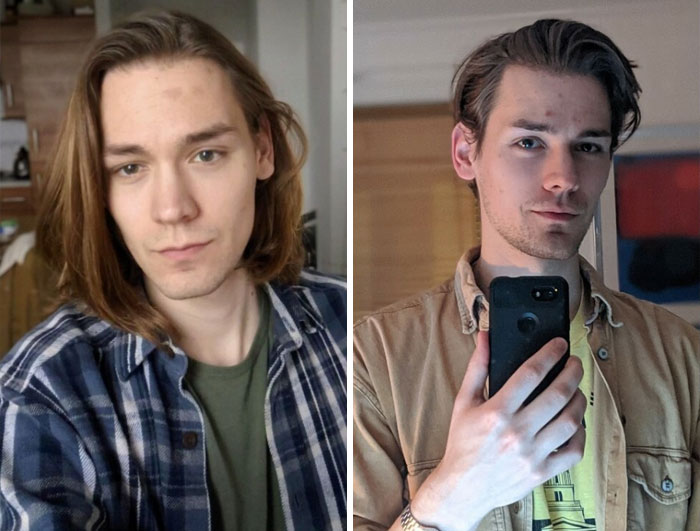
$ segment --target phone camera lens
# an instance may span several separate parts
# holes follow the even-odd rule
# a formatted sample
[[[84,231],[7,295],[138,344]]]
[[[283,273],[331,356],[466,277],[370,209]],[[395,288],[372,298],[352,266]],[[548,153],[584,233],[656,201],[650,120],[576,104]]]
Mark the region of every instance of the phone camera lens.
[[[531,293],[531,295],[534,300],[544,302],[551,301],[557,298],[558,291],[556,288],[549,286],[543,286],[545,287],[534,288]]]
[[[532,313],[528,312],[520,317],[517,322],[517,326],[520,332],[525,335],[529,335],[533,333],[537,328],[538,324],[538,319],[536,315]]]

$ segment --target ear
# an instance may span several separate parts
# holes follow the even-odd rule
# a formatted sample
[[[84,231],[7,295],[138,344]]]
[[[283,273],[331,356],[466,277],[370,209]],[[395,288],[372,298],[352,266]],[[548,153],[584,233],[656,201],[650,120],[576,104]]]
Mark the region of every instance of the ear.
[[[256,168],[257,166],[256,176],[258,180],[266,180],[272,176],[275,168],[274,163],[274,151],[269,121],[263,114],[259,120],[259,128],[258,132],[254,134],[254,140],[256,144]]]
[[[452,134],[452,147],[451,151],[453,164],[454,169],[459,177],[467,181],[471,181],[475,179],[475,172],[474,163],[476,156],[476,143],[472,131],[460,122],[455,125]]]

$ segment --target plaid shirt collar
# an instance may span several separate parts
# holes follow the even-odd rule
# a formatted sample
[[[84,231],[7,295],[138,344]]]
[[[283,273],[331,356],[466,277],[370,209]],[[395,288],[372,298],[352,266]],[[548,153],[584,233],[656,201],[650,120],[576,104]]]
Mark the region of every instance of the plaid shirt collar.
[[[303,342],[301,329],[310,334],[319,330],[325,330],[325,325],[321,316],[308,302],[305,298],[297,298],[292,291],[296,289],[304,289],[297,286],[265,283],[264,288],[272,301],[273,313],[273,329],[275,342],[280,348],[272,351],[286,352],[300,348]],[[111,346],[115,347],[121,342],[121,347],[126,355],[121,357],[117,362],[117,370],[120,380],[125,381],[136,371],[149,356],[158,352],[157,346],[149,340],[122,330],[112,329],[114,334],[110,342]],[[186,357],[185,353],[170,341],[176,356]],[[180,367],[183,375],[186,370],[186,363],[182,363]],[[104,322],[105,329],[110,327]]]

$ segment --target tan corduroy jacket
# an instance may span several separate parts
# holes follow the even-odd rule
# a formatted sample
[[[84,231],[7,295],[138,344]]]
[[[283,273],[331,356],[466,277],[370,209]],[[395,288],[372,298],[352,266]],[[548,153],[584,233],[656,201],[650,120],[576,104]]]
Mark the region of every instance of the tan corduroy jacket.
[[[700,332],[662,308],[606,288],[591,266],[581,259],[581,269],[585,284],[584,307],[595,364],[596,438],[593,442],[595,454],[596,522],[598,530],[700,531]],[[461,258],[454,279],[434,289],[371,314],[356,322],[354,331],[354,530],[387,529],[443,457],[454,400],[475,345],[476,329],[488,329],[488,303],[476,285],[470,265],[478,255],[478,249]],[[516,503],[493,510],[482,521],[478,531],[532,530],[532,495]]]

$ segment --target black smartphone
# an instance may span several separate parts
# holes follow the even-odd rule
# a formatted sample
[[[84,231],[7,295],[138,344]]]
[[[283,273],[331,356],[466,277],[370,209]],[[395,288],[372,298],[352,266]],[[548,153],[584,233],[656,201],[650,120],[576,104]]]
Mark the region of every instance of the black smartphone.
[[[489,373],[489,396],[494,396],[519,367],[549,341],[556,337],[563,337],[569,343],[569,295],[568,284],[564,278],[556,276],[526,276],[522,277],[498,277],[493,279],[490,286],[489,336],[490,350]],[[563,368],[570,354],[568,347],[566,353],[524,403],[526,405],[547,387]]]

